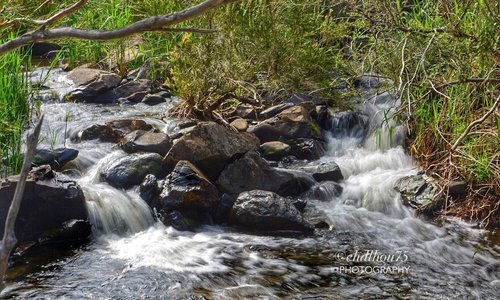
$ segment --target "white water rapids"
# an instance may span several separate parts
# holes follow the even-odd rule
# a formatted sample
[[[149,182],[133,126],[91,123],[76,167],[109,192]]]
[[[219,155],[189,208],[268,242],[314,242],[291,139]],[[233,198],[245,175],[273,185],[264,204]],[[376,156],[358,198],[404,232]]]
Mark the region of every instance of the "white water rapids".
[[[320,161],[335,161],[340,167],[345,178],[341,183],[344,191],[338,196],[325,184],[316,199],[306,199],[327,217],[333,228],[310,236],[285,237],[242,234],[230,228],[207,226],[196,232],[181,232],[155,222],[148,207],[140,198],[136,190],[122,191],[100,182],[98,174],[101,167],[126,154],[110,144],[93,141],[74,143],[64,137],[65,117],[69,111],[68,136],[87,126],[112,118],[138,116],[155,125],[164,132],[171,133],[175,126],[174,121],[164,122],[153,117],[160,111],[166,111],[166,106],[151,107],[140,105],[128,107],[57,103],[43,103],[42,110],[46,115],[45,144],[67,145],[81,151],[71,173],[84,190],[95,233],[92,243],[64,258],[37,269],[24,277],[11,288],[10,295],[21,297],[93,299],[202,299],[252,299],[307,298],[322,299],[379,298],[416,299],[428,298],[495,299],[500,289],[499,247],[490,241],[487,233],[463,222],[452,220],[441,226],[434,225],[416,216],[414,211],[403,206],[393,187],[397,179],[417,172],[416,166],[400,145],[403,127],[388,127],[384,120],[394,104],[371,97],[362,107],[370,117],[370,135],[366,139],[358,132],[345,132],[329,136],[329,151]],[[384,254],[405,253],[407,260],[386,265],[409,269],[407,273],[371,273],[357,274],[339,271],[340,266],[379,266],[373,261],[350,263],[341,258],[350,254],[375,250]]]

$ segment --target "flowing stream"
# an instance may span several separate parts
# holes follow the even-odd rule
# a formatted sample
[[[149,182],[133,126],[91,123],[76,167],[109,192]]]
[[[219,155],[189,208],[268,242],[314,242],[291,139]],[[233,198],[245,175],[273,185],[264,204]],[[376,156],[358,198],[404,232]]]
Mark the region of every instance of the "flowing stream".
[[[195,232],[180,232],[155,221],[148,207],[140,198],[136,190],[124,191],[115,189],[99,180],[98,171],[109,162],[126,154],[112,144],[94,141],[72,142],[69,138],[84,127],[109,119],[138,116],[165,132],[174,133],[176,120],[160,120],[155,117],[173,104],[149,107],[141,104],[127,107],[53,102],[43,102],[41,109],[46,115],[43,144],[47,147],[65,145],[78,149],[80,153],[69,173],[83,187],[94,231],[91,243],[57,260],[35,268],[9,284],[8,297],[23,297],[91,299],[198,299],[204,297],[211,299],[255,298],[264,299],[293,298],[336,299],[424,298],[495,299],[500,289],[500,249],[497,237],[456,219],[439,226],[416,216],[414,211],[402,205],[398,194],[392,189],[395,181],[404,176],[417,173],[416,165],[400,146],[404,130],[384,121],[397,104],[374,97],[359,106],[369,117],[369,136],[365,137],[360,127],[346,132],[340,123],[335,123],[329,137],[329,151],[320,161],[335,161],[340,167],[345,178],[341,183],[343,191],[338,197],[329,184],[323,184],[307,200],[333,224],[332,228],[309,236],[262,236],[246,234],[222,226],[206,226]],[[359,255],[369,253],[375,256],[362,259]],[[385,259],[391,255],[399,259]]]

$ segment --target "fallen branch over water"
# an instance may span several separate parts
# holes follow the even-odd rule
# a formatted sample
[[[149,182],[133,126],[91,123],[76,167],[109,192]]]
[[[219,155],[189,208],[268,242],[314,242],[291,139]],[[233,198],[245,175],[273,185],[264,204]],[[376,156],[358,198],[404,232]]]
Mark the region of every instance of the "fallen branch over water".
[[[14,248],[17,242],[15,234],[15,224],[22,200],[28,174],[31,168],[32,161],[35,155],[42,124],[43,120],[43,115],[32,132],[27,135],[27,149],[22,168],[19,181],[18,181],[13,199],[10,205],[6,220],[3,237],[0,246],[0,291],[4,289],[4,284],[3,280],[8,267],[8,260],[11,252]]]

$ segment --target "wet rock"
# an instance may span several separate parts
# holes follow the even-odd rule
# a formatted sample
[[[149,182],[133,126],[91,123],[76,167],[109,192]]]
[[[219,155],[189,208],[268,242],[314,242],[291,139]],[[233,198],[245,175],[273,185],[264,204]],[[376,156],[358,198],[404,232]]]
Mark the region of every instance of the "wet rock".
[[[329,123],[324,124],[324,129],[330,131],[334,136],[339,137],[347,136],[356,137],[360,138],[366,136],[369,128],[369,122],[367,116],[361,114],[356,112],[350,111],[343,111],[341,112],[331,112],[329,119]]]
[[[320,105],[316,106],[315,111],[314,118],[318,124],[322,129],[327,130],[331,129],[331,119],[329,110],[327,106],[325,105]]]
[[[261,231],[284,231],[288,230],[295,231],[304,231],[309,232],[313,231],[313,227],[303,219],[300,213],[290,201],[274,193],[266,191],[256,190],[242,193],[238,197],[232,209],[230,219],[233,224],[240,226],[246,229]]]
[[[227,194],[223,194],[219,199],[219,203],[215,211],[214,215],[214,219],[217,223],[221,224],[229,222],[228,221],[230,216],[231,210],[236,200],[236,198],[232,196]]]
[[[159,94],[148,94],[143,98],[142,103],[152,106],[167,102],[167,99]]]
[[[83,130],[78,133],[77,138],[81,140],[89,140],[98,139],[103,142],[112,142],[119,143],[124,136],[129,133],[136,130],[148,131],[154,128],[151,125],[142,120],[138,119],[117,119],[115,120],[109,121],[104,125],[93,125]]]
[[[244,119],[238,118],[230,123],[230,125],[237,129],[237,130],[241,132],[245,132],[248,128],[248,122]]]
[[[327,229],[331,226],[328,223],[322,220],[314,224],[314,228],[319,229]]]
[[[343,190],[342,186],[332,181],[324,181],[310,188],[303,196],[305,198],[311,199],[328,202],[341,195]]]
[[[77,89],[71,92],[66,96],[69,101],[77,101],[99,103],[97,97],[116,87],[122,81],[121,77],[113,73],[95,69],[85,68],[77,68],[68,73],[67,77],[73,81],[76,85],[80,85]]]
[[[325,163],[321,163],[313,166],[309,166],[300,168],[302,170],[312,175],[315,180],[319,182],[326,181],[333,181],[337,182],[344,179],[340,169],[338,165],[334,162],[329,162]]]
[[[276,141],[270,141],[272,142],[267,142],[263,144],[260,146],[260,150],[262,154],[266,159],[278,161],[282,159],[286,156],[287,156],[291,149],[291,147],[287,144],[282,142]]]
[[[129,96],[122,98],[118,99],[118,102],[123,103],[127,102],[138,103],[142,101],[146,98],[148,94],[149,95],[147,91],[140,91],[134,93]]]
[[[318,140],[314,139],[303,138],[293,139],[287,141],[291,148],[288,155],[292,155],[299,159],[316,160],[320,158],[325,154],[327,146],[325,142]]]
[[[231,195],[237,195],[243,192],[257,189],[262,190],[275,192],[283,196],[290,196],[297,195],[309,189],[314,184],[306,177],[301,177],[300,174],[276,169],[272,167],[255,151],[251,151],[227,166],[222,172],[216,183],[220,190]]]
[[[271,141],[286,141],[291,139],[306,138],[321,139],[322,135],[321,130],[317,123],[310,117],[309,110],[303,105],[295,106],[286,109],[274,117],[266,120],[253,127],[249,131],[255,134],[259,139],[263,143]]]
[[[146,175],[139,188],[140,196],[150,207],[155,208],[156,204],[156,200],[160,194],[160,190],[159,186],[158,181],[155,175],[151,174],[147,174],[149,175]]]
[[[91,102],[100,103],[117,103],[120,98],[125,98],[129,97],[134,94],[141,92],[149,93],[151,88],[151,81],[144,79],[129,81],[103,93],[95,97]]]
[[[426,176],[422,174],[418,174],[416,175],[407,176],[398,180],[395,184],[394,189],[400,193],[403,204],[419,210],[426,215],[433,215],[442,208],[443,203],[441,197],[436,199],[438,192],[438,188],[434,186]]]
[[[121,140],[120,145],[123,150],[128,153],[143,152],[148,152],[157,153],[163,156],[165,156],[168,152],[172,146],[172,142],[170,138],[167,134],[161,132],[157,132],[159,133],[148,131],[148,132],[141,130],[136,130],[124,136]]]
[[[160,207],[166,211],[178,210],[184,214],[189,213],[191,216],[202,215],[213,212],[217,207],[219,202],[219,192],[215,186],[205,177],[201,171],[188,161],[179,161],[171,174],[167,176],[165,184],[159,198]],[[199,219],[204,217],[197,218],[193,218]]]
[[[248,133],[237,133],[224,127],[224,126],[211,122],[204,122],[198,124],[191,130],[176,141],[165,158],[170,170],[181,160],[186,160],[191,162],[207,176],[211,180],[215,180],[233,157],[238,154],[242,154],[252,150],[257,150],[259,146],[259,142],[255,135]]]
[[[198,123],[198,121],[196,120],[186,120],[181,122],[176,126],[180,129],[184,129],[196,126]]]
[[[306,206],[307,206],[307,201],[302,200],[298,200],[294,202],[293,203],[293,204],[297,210],[300,210],[298,211],[302,212],[304,211]]]
[[[70,148],[59,148],[54,150],[44,149],[39,149],[36,153],[32,164],[33,166],[50,165],[52,169],[59,169],[63,167],[67,163],[73,160],[78,156],[79,152],[78,150]]]
[[[79,220],[88,221],[87,211],[83,192],[76,182],[62,174],[53,172],[48,165],[32,171],[29,175],[20,208],[15,227],[16,236],[19,243],[31,241],[36,241],[40,239],[49,238],[52,233],[57,232],[64,231],[66,222],[73,220]],[[19,176],[14,176],[0,182],[0,231],[3,232],[7,213],[14,195],[15,189],[19,180]],[[82,232],[78,237],[86,238],[89,232]]]
[[[43,245],[55,243],[70,243],[76,242],[87,239],[91,235],[92,227],[88,220],[80,220],[72,219],[62,223],[61,227],[52,232],[47,233],[47,235],[42,237],[38,239],[38,243]]]
[[[163,157],[156,153],[149,153],[147,154],[135,154],[123,157],[114,162],[104,170],[101,173],[101,177],[112,186],[116,188],[129,188],[135,185],[138,185],[142,182],[146,175],[151,174],[157,177],[162,177],[166,175],[166,170],[165,165],[163,162]]]
[[[176,229],[182,231],[191,231],[193,230],[201,224],[197,221],[188,217],[187,217],[182,213],[176,210],[164,214],[163,216],[162,214],[162,222],[167,226],[171,226]]]

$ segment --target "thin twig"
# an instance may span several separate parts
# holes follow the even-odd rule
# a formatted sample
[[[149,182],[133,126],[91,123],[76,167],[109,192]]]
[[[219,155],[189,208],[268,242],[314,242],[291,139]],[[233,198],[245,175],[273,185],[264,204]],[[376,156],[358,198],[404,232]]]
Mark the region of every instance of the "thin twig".
[[[489,111],[479,119],[476,120],[469,124],[465,131],[462,134],[456,141],[451,148],[451,153],[453,153],[458,146],[459,146],[462,141],[469,133],[474,127],[480,124],[486,120],[495,110],[498,106],[500,102],[500,97],[499,95]]]
[[[19,180],[17,184],[13,198],[6,218],[3,238],[0,245],[0,292],[5,286],[3,280],[8,267],[8,260],[11,252],[14,248],[17,242],[15,234],[15,224],[22,200],[27,179],[36,150],[43,120],[43,114],[32,133],[28,134],[27,139],[27,148]]]

